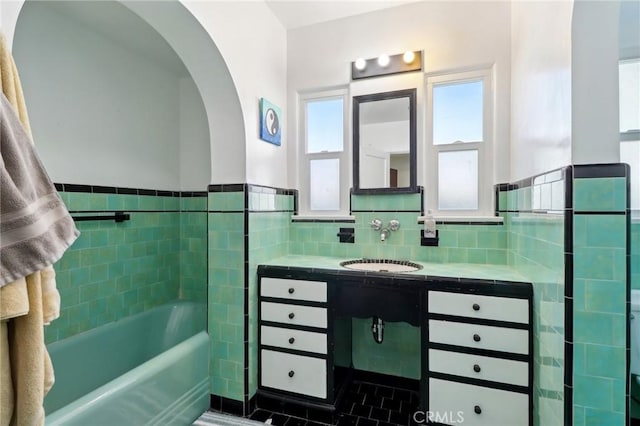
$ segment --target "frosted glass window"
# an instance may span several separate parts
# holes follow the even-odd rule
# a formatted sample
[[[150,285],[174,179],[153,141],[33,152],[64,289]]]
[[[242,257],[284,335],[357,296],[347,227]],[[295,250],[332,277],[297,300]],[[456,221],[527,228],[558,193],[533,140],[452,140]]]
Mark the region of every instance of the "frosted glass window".
[[[630,205],[632,210],[640,210],[640,141],[625,141],[620,143],[620,154],[621,162],[629,164],[630,168]]]
[[[620,132],[626,132],[632,130],[640,130],[640,61],[635,60],[633,61],[624,61],[619,64],[619,88]]]
[[[465,150],[463,151],[454,151],[440,152],[438,155],[438,202],[440,210],[472,210],[478,208],[478,150]]]
[[[336,210],[340,209],[340,159],[321,159],[319,160],[310,160],[309,164],[310,182],[310,210],[321,211]]]
[[[481,142],[483,138],[483,81],[472,81],[460,83],[433,85],[433,145],[441,145],[459,142]]]
[[[306,102],[306,131],[307,153],[334,152],[343,151],[344,128],[343,99],[331,99],[315,100]]]

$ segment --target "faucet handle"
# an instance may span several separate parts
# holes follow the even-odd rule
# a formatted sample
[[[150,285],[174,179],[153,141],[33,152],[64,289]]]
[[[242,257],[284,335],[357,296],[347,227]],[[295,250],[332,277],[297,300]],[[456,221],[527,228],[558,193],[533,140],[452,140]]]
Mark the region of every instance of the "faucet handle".
[[[376,219],[372,219],[369,224],[373,229],[377,231],[381,229],[383,224],[382,220],[378,219],[380,218],[374,218]]]
[[[389,227],[391,231],[397,231],[400,227],[400,222],[396,219],[391,219],[389,223]]]

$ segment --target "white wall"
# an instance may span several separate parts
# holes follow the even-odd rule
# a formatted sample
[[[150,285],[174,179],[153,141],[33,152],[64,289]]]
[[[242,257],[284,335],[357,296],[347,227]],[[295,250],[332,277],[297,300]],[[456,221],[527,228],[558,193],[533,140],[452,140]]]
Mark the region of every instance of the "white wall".
[[[572,1],[529,2],[516,1],[512,3],[511,28],[511,180],[517,180],[571,164],[571,23]]]
[[[177,77],[144,57],[97,33],[85,24],[57,12],[56,8],[44,1],[25,5],[15,36],[13,53],[21,76],[35,141],[43,161],[52,179],[57,182],[136,187],[179,190],[179,89]]]
[[[574,4],[572,30],[571,34],[572,42],[571,57],[572,65],[572,159],[574,164],[619,162],[619,104],[618,61],[619,57],[618,40],[619,12],[620,2],[613,1],[576,0]]]
[[[180,78],[179,83],[179,155],[180,189],[187,191],[202,191],[206,189],[211,177],[210,158],[209,130],[205,108],[197,88],[192,78]]]
[[[213,39],[225,60],[238,92],[244,118],[246,147],[246,181],[250,183],[287,188],[287,145],[289,139],[285,128],[281,147],[259,140],[259,100],[262,96],[281,108],[285,123],[290,119],[287,114],[286,90],[287,84],[287,36],[286,31],[263,1],[217,1],[213,2],[185,1],[185,5],[197,18]]]
[[[297,92],[336,86],[349,85],[352,95],[412,87],[418,88],[418,156],[422,155],[424,136],[423,126],[424,116],[424,75],[415,73],[377,78],[350,83],[350,63],[358,57],[371,58],[383,53],[394,54],[410,50],[424,50],[424,69],[426,73],[466,70],[472,67],[485,66],[495,63],[496,75],[495,87],[496,99],[495,140],[496,183],[509,179],[509,113],[510,57],[509,2],[430,2],[426,1],[291,30],[288,39],[288,99],[289,107],[288,128],[290,140],[296,133],[294,114],[296,110]],[[289,143],[289,169],[296,170],[296,154],[295,143]],[[421,185],[424,163],[419,160],[418,180]],[[295,173],[290,173],[290,186],[295,185]]]

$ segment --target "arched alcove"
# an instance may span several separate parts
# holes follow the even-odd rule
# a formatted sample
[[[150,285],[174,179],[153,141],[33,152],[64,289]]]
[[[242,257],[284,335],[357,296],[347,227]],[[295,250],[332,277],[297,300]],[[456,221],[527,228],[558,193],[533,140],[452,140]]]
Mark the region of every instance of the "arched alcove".
[[[34,136],[44,161],[54,181],[63,182],[178,190],[204,190],[207,183],[244,182],[244,126],[237,93],[225,64],[213,41],[196,20],[179,2],[47,2],[27,1],[21,8],[14,35],[13,52],[20,70],[34,129]]]

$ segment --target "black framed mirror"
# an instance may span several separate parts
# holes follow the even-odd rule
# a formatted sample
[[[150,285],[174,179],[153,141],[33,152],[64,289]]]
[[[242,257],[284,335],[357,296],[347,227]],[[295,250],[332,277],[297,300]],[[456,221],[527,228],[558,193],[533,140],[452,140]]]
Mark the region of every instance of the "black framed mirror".
[[[418,192],[417,180],[416,141],[416,89],[410,89],[363,95],[353,97],[353,194],[404,193],[413,193]]]

